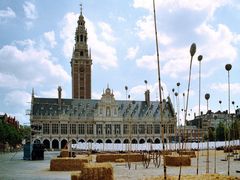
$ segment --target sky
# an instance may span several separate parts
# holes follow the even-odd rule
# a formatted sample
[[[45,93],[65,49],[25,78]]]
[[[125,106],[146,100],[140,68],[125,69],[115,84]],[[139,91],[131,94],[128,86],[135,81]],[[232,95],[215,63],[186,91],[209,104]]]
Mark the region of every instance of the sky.
[[[6,113],[11,116],[15,116],[21,124],[29,123],[28,111],[31,107],[31,94],[33,88],[36,97],[57,98],[57,87],[61,86],[63,90],[63,98],[71,98],[71,71],[70,64],[74,42],[74,36],[80,11],[80,4],[82,4],[82,12],[85,19],[88,33],[88,46],[91,50],[93,63],[92,68],[92,99],[100,99],[104,89],[108,86],[112,89],[116,100],[126,100],[125,86],[127,85],[131,100],[144,100],[144,91],[150,88],[151,100],[155,101],[159,99],[156,49],[153,16],[153,5],[151,0],[128,0],[124,1],[116,0],[60,0],[56,1],[46,0],[0,0],[0,114]],[[191,56],[189,50],[192,43],[196,44],[196,52],[193,56],[188,107],[188,119],[193,118],[194,113],[199,114],[199,68],[201,64],[201,82],[200,105],[201,111],[206,112],[207,108],[207,102],[204,97],[209,92],[208,109],[215,111],[228,109],[228,73],[225,69],[225,64],[231,64],[233,68],[229,71],[230,89],[230,108],[232,113],[240,104],[240,15],[240,0],[155,0],[156,6],[156,14],[159,49],[160,74],[163,91],[163,98],[170,97],[176,110],[179,109],[181,122],[183,118],[181,111],[186,103],[186,97],[187,91]],[[202,62],[197,61],[199,54],[203,56]],[[179,93],[178,98],[174,95],[175,91]],[[147,79],[147,85],[143,82]],[[175,85],[179,82],[180,86]]]

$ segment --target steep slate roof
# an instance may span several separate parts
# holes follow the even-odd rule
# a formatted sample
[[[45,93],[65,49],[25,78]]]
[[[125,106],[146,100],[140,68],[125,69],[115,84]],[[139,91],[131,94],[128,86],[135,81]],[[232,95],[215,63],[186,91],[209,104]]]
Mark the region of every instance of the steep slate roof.
[[[34,98],[32,110],[32,115],[39,115],[50,116],[48,115],[54,116],[63,115],[72,116],[77,118],[90,117],[94,117],[94,114],[96,114],[98,109],[99,103],[101,103],[101,100],[83,99],[61,99],[61,109],[58,103],[58,98]],[[145,101],[133,101],[115,100],[118,110],[118,117],[122,117],[125,118],[130,117],[134,119],[140,119],[146,117],[150,117],[154,118],[159,119],[160,115],[160,106],[158,101],[151,101],[149,107]],[[169,97],[167,103],[164,99],[165,108],[163,108],[163,112],[168,114],[170,117],[174,117],[174,110],[173,110],[170,98]]]

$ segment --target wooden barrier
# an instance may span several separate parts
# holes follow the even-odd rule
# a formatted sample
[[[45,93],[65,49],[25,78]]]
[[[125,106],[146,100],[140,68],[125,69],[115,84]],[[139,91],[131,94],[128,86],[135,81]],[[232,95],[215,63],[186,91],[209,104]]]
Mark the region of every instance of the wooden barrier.
[[[190,156],[185,155],[179,156],[174,156],[166,155],[168,156],[164,156],[164,160],[167,166],[191,166],[191,160]]]
[[[116,162],[117,159],[124,159],[126,163],[127,161],[128,163],[128,157],[130,162],[139,162],[143,161],[143,156],[142,154],[132,153],[130,154],[98,154],[96,157],[96,162]]]

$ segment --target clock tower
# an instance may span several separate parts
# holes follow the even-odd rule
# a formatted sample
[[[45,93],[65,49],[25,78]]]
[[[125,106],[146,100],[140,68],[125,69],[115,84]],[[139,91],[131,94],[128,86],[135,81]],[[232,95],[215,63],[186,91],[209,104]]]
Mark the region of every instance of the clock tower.
[[[78,25],[76,29],[75,36],[75,45],[73,51],[71,62],[72,85],[72,98],[79,99],[91,99],[91,68],[92,64],[91,53],[88,49],[87,38],[87,31],[85,27],[85,22],[84,18],[82,14],[82,5],[80,5],[81,7],[80,13],[78,21]]]

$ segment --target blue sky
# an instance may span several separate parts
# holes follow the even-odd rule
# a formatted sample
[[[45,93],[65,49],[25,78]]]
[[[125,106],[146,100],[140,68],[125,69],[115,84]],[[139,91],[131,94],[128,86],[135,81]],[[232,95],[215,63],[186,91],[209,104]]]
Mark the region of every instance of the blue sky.
[[[31,0],[27,1],[19,0],[0,0],[0,32],[1,36],[0,45],[0,113],[6,113],[12,116],[16,116],[20,123],[29,123],[29,118],[25,113],[30,106],[32,88],[34,88],[36,97],[57,97],[57,86],[62,86],[64,98],[71,98],[71,74],[70,63],[74,41],[74,35],[80,10],[79,4],[83,3],[83,14],[85,18],[88,32],[88,45],[91,49],[93,62],[92,75],[92,99],[100,99],[103,90],[108,86],[113,90],[116,99],[125,99],[125,85],[129,86],[129,93],[134,100],[143,100],[146,87],[143,80],[147,80],[151,95],[151,101],[159,98],[158,92],[156,54],[152,7],[152,0],[130,0],[126,1],[108,0],[84,0],[80,1],[74,0],[61,0],[57,1],[43,0]],[[210,93],[209,109],[215,111],[228,109],[227,72],[224,66],[229,63],[233,65],[230,72],[231,90],[231,101],[235,102],[234,107],[231,103],[232,112],[240,102],[240,84],[239,80],[240,64],[239,48],[240,44],[240,1],[236,0],[156,0],[157,22],[161,72],[161,76],[165,98],[169,95],[173,98],[172,88],[177,91],[176,83],[180,81],[179,92],[179,108],[183,109],[183,91],[186,94],[190,59],[189,48],[194,41],[198,47],[193,59],[192,76],[189,101],[189,110],[192,118],[194,112],[198,113],[198,75],[199,63],[197,59],[198,55],[204,55],[201,64],[202,70],[201,111],[206,111],[206,101],[204,97],[204,93]],[[218,100],[222,101],[221,107]]]

